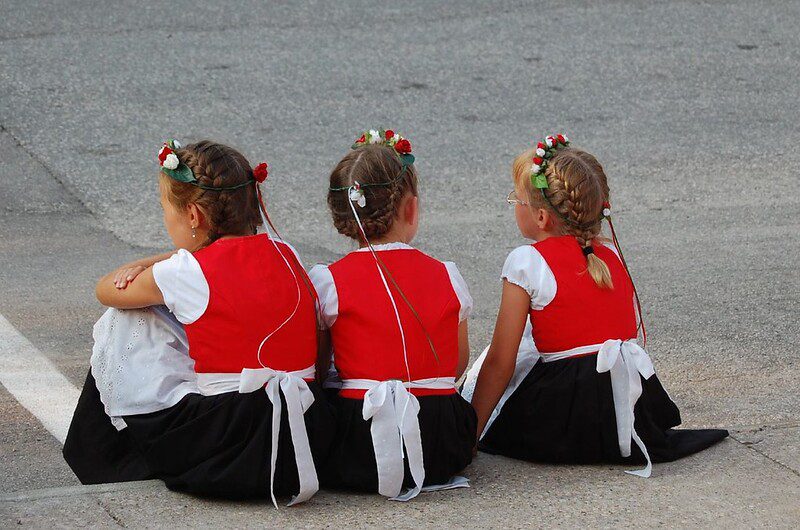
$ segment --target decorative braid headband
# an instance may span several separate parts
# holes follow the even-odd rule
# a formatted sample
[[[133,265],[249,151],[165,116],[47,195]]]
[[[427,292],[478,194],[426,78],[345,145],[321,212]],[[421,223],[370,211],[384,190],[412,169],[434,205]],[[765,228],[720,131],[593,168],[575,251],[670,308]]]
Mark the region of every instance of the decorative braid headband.
[[[392,130],[378,129],[380,130],[373,130],[365,131],[361,136],[350,148],[354,150],[367,145],[380,145],[392,147],[401,159],[404,166],[410,165],[414,163],[415,157],[411,154],[412,148],[410,141],[401,135],[396,133]]]
[[[553,157],[559,147],[567,147],[570,143],[568,138],[565,135],[559,134],[552,136],[547,136],[543,142],[538,142],[532,162],[531,173],[531,179],[534,187],[543,190],[548,189],[548,183],[545,172],[549,159]]]
[[[549,186],[545,172],[549,162],[559,148],[564,148],[570,146],[570,141],[566,135],[560,134],[548,136],[542,141],[538,142],[532,162],[531,171],[531,181],[533,186],[541,191],[542,196],[554,212],[565,222],[582,229],[589,228],[596,223],[592,222],[582,224],[570,219],[561,213],[558,209],[554,207],[546,193]],[[599,222],[610,217],[611,213],[609,202],[605,202]]]
[[[263,162],[257,165],[253,170],[253,178],[242,183],[230,186],[209,186],[201,184],[197,179],[191,168],[180,160],[175,152],[182,147],[178,141],[174,140],[169,140],[163,144],[158,154],[158,159],[161,171],[174,180],[192,185],[204,190],[219,191],[228,191],[243,188],[255,182],[262,183],[268,178],[268,168],[267,164]]]
[[[391,147],[400,158],[402,166],[401,170],[395,178],[386,182],[363,184],[356,182],[349,186],[334,188],[329,188],[329,191],[335,192],[348,191],[350,201],[355,202],[361,208],[366,207],[366,200],[363,189],[374,187],[389,187],[402,178],[404,173],[415,161],[415,156],[411,154],[412,148],[410,141],[401,135],[390,129],[371,129],[363,133],[350,148],[354,150],[369,145],[379,145]]]

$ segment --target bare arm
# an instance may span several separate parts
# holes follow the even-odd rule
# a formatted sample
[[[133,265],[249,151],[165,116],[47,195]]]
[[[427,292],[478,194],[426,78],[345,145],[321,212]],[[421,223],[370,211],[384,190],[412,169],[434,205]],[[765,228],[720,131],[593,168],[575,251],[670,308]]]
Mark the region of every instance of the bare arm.
[[[472,400],[478,419],[478,437],[482,433],[489,418],[506,388],[513,374],[516,362],[516,357],[530,306],[530,297],[526,291],[517,285],[504,281],[500,308],[491,344],[478,378]]]
[[[120,267],[113,272],[113,282],[118,289],[125,289],[129,283],[133,282],[136,277],[147,268],[158,262],[170,258],[175,252],[175,251],[165,253],[143,258],[126,264]]]
[[[163,296],[154,279],[152,266],[146,268],[136,277],[136,281],[127,284],[125,288],[118,288],[113,280],[117,271],[111,272],[99,280],[96,287],[96,295],[99,302],[105,306],[123,309],[141,308],[164,303]]]
[[[458,341],[459,355],[456,376],[456,380],[460,379],[466,369],[469,362],[470,351],[469,347],[468,326],[467,320],[463,320],[459,325],[458,332]]]

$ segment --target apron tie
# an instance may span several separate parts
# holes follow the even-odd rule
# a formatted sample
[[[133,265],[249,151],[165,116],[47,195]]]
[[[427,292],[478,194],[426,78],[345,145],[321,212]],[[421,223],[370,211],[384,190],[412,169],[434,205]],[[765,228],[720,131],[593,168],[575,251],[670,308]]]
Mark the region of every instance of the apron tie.
[[[647,464],[644,469],[627,471],[626,473],[646,478],[651,476],[652,468],[652,463],[645,445],[636,432],[634,425],[635,419],[634,413],[635,405],[642,393],[641,376],[648,380],[655,372],[652,362],[647,352],[633,340],[623,341],[617,339],[604,341],[597,355],[596,369],[598,373],[610,373],[620,452],[623,457],[631,456],[631,439],[635,442],[646,458]]]
[[[268,368],[252,369],[245,369],[241,371],[239,393],[251,393],[263,387],[272,405],[272,433],[270,463],[270,495],[273,503],[277,509],[277,503],[274,493],[274,477],[277,458],[277,447],[279,438],[282,404],[280,393],[284,394],[291,439],[294,449],[299,481],[299,491],[286,506],[291,506],[308,500],[319,490],[319,484],[303,416],[313,403],[315,398],[303,377],[314,377],[314,366],[302,370],[291,372],[279,371]]]
[[[420,405],[416,396],[409,392],[409,388],[440,389],[453,389],[455,385],[454,377],[443,377],[406,382],[397,380],[382,381],[363,379],[349,379],[342,382],[342,389],[366,389],[363,402],[362,415],[364,420],[371,420],[370,430],[376,459],[378,478],[378,490],[380,494],[396,501],[407,501],[413,499],[422,491],[432,491],[465,487],[469,487],[468,480],[462,477],[455,477],[445,484],[423,487],[425,472],[418,415],[420,410]],[[401,493],[404,480],[404,455],[408,460],[408,464],[415,486],[407,491]]]

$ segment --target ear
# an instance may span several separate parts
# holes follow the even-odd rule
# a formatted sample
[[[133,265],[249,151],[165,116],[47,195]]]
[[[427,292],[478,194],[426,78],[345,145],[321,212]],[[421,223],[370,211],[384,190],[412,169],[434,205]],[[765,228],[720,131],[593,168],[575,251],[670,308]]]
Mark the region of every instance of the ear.
[[[205,217],[202,211],[195,203],[192,203],[187,206],[186,211],[189,222],[191,228],[195,228],[202,227],[205,221]]]
[[[419,214],[419,202],[418,197],[409,193],[404,199],[400,211],[402,220],[411,225],[416,224]]]
[[[546,230],[550,228],[552,224],[552,218],[550,210],[543,208],[538,208],[535,212],[535,220],[537,227],[541,230]]]

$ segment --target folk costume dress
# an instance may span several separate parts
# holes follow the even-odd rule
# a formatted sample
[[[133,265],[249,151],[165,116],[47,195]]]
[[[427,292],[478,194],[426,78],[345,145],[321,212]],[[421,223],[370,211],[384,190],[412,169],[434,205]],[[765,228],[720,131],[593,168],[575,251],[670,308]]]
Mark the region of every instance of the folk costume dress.
[[[316,470],[328,456],[336,426],[333,412],[315,378],[317,342],[314,288],[302,284],[303,267],[291,246],[263,234],[219,240],[193,254],[182,250],[152,268],[166,306],[132,310],[109,309],[95,326],[91,366],[64,448],[64,457],[84,484],[160,477],[172,489],[201,494],[235,498],[297,495],[296,503],[308,498],[319,488]]]
[[[557,463],[647,463],[646,469],[634,473],[649,477],[651,460],[657,462],[671,461],[707,448],[727,436],[725,429],[674,430],[681,422],[679,410],[658,380],[648,354],[637,344],[638,324],[632,283],[615,250],[608,246],[595,244],[592,251],[609,266],[614,289],[600,289],[586,271],[586,259],[574,236],[550,238],[515,249],[507,258],[501,275],[504,279],[524,289],[531,296],[530,315],[518,352],[515,373],[483,432],[479,445],[480,450],[524,460]],[[469,371],[462,394],[470,398],[488,348]]]
[[[477,424],[474,410],[456,391],[454,386],[458,360],[458,327],[469,315],[473,304],[466,285],[454,263],[439,261],[405,244],[390,243],[372,246],[402,291],[398,291],[390,281],[384,285],[375,260],[368,248],[352,252],[330,266],[318,265],[311,270],[310,276],[319,295],[323,325],[330,330],[337,379],[324,384],[338,388],[338,397],[332,398],[338,421],[337,436],[326,467],[322,472],[323,484],[329,487],[374,492],[399,500],[412,499],[424,486],[432,489],[463,486],[467,480],[453,477],[471,462]],[[424,330],[404,300],[404,294],[422,323]],[[387,292],[387,288],[392,290],[397,313]],[[434,355],[425,331],[436,349]],[[397,315],[403,325],[398,327]]]

